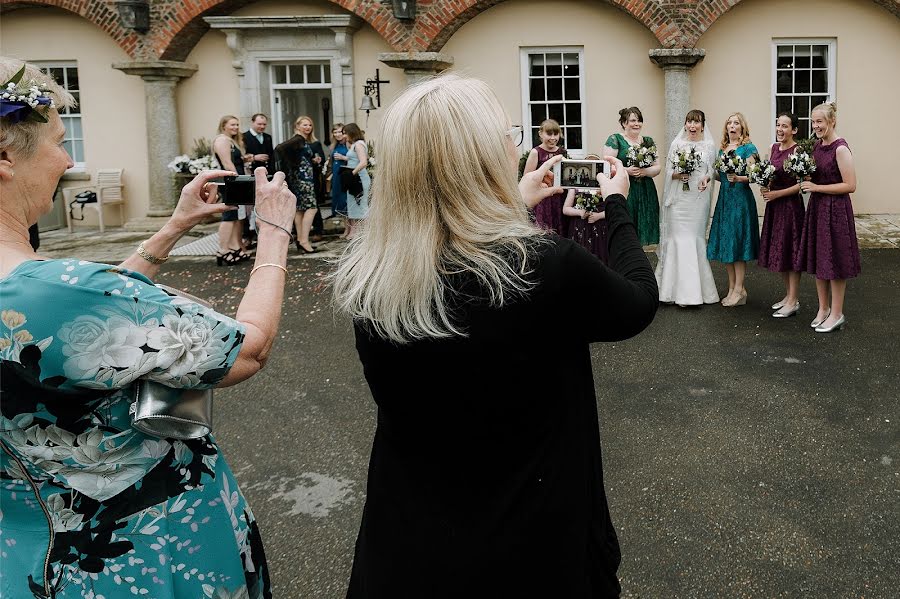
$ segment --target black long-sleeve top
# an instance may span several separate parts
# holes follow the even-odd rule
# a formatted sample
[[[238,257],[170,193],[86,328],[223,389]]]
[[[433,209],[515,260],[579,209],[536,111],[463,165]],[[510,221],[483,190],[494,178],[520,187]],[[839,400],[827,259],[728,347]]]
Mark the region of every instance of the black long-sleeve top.
[[[556,237],[538,246],[531,262],[536,286],[525,297],[494,308],[485,301],[460,301],[457,315],[468,336],[441,340],[425,339],[400,346],[372,335],[363,322],[355,325],[357,349],[379,414],[370,463],[367,496],[348,593],[348,598],[401,598],[554,597],[577,598],[618,596],[619,584],[616,575],[620,554],[604,491],[599,428],[589,349],[590,342],[621,340],[636,335],[651,323],[659,301],[656,281],[620,194],[607,198],[606,214],[609,231],[609,268],[573,241]]]

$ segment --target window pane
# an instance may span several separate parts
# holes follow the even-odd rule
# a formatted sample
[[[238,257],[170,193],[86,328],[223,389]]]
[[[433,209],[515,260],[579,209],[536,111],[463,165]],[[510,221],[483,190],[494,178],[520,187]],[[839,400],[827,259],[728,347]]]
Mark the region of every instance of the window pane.
[[[786,46],[778,46],[776,64],[776,68],[780,69],[785,68],[791,68],[793,65],[793,46],[788,45]]]
[[[324,82],[325,83],[331,83],[331,65],[327,64],[323,66]]]
[[[577,53],[568,53],[563,55],[564,63],[564,75],[569,76],[576,76],[580,75],[580,67]]]
[[[67,110],[67,114],[80,114],[81,110],[80,105],[80,92],[73,92],[72,94],[76,102],[76,106],[72,108]]]
[[[556,120],[558,123],[563,124],[565,123],[564,116],[564,104],[549,104],[548,107],[549,118]]]
[[[809,121],[805,119],[801,119],[799,124],[798,129],[797,139],[808,138],[810,130],[809,125]]]
[[[826,102],[827,100],[827,96],[812,96],[811,101],[811,105],[810,109],[814,108],[819,105]]]
[[[70,139],[72,138],[83,139],[81,120],[80,116],[74,118],[67,118],[63,119],[66,130],[66,138]]]
[[[547,99],[560,101],[563,100],[562,89],[562,78],[547,78]]]
[[[305,80],[303,70],[303,65],[288,65],[289,75],[288,82],[292,84],[301,84],[305,83]]]
[[[562,76],[562,54],[546,54],[546,72],[547,76]]]
[[[580,100],[580,79],[576,78],[568,78],[564,80],[565,94],[565,100]]]
[[[530,76],[544,76],[544,54],[529,54],[530,66]]]
[[[530,79],[530,100],[535,101],[541,101],[545,100],[544,79],[539,78],[537,79]]]
[[[794,111],[799,117],[804,118],[808,118],[810,113],[810,98],[807,96],[803,96],[799,97],[794,97]]]
[[[812,73],[812,93],[828,93],[827,74],[827,70],[814,70]]]
[[[531,140],[531,147],[533,147],[541,143],[541,142],[540,138],[538,134],[539,129],[540,128],[536,127],[532,129]]]
[[[322,68],[321,65],[306,65],[306,83],[321,83],[322,80],[321,73]]]
[[[779,71],[777,75],[777,85],[776,89],[778,93],[791,93],[793,90],[793,71],[783,70],[785,71]]]
[[[72,142],[71,140],[67,140],[63,142],[63,147],[68,154],[69,156],[74,158],[72,150]]]
[[[565,106],[565,113],[566,117],[565,122],[568,125],[581,125],[581,104],[567,103]]]
[[[828,46],[823,45],[812,46],[812,68],[827,68]]]
[[[286,74],[286,65],[274,65],[273,68],[273,76],[275,84],[283,84],[287,83]]]
[[[534,125],[539,126],[541,122],[547,118],[546,113],[546,104],[532,104],[531,107],[531,124]]]
[[[810,58],[811,48],[810,46],[797,46],[795,49],[795,68],[801,69],[806,69],[810,68],[811,64]]]
[[[83,141],[79,140],[73,140],[73,152],[72,158],[74,162],[84,162],[84,158]]]
[[[795,77],[795,93],[810,93],[810,81],[811,71],[797,71],[794,73]]]
[[[67,86],[67,91],[74,91],[80,89],[78,76],[78,72],[77,68],[73,67],[66,68]]]
[[[582,135],[582,129],[579,127],[566,127],[566,142],[565,147],[568,149],[579,149],[583,148]]]
[[[792,96],[776,96],[776,113],[779,113],[789,111],[793,111],[792,100]]]
[[[65,86],[64,69],[60,67],[54,67],[49,69],[49,73],[53,78],[60,86]]]

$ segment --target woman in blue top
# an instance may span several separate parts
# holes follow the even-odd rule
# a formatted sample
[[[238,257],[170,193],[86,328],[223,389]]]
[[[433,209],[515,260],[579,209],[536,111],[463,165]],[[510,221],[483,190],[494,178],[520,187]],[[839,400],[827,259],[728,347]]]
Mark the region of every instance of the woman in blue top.
[[[74,164],[62,144],[66,132],[56,108],[75,105],[72,97],[36,67],[28,64],[19,80],[20,64],[0,58],[0,83],[12,80],[19,90],[35,84],[43,92],[37,106],[1,98],[0,177],[0,383],[3,401],[0,405],[0,547],[4,547],[0,595],[7,599],[144,596],[165,599],[197,599],[211,597],[271,598],[269,576],[258,527],[230,469],[211,436],[186,441],[148,436],[132,427],[129,412],[137,381],[146,380],[181,390],[235,385],[255,374],[264,365],[277,331],[286,273],[285,263],[295,202],[279,172],[267,183],[265,167],[257,169],[256,205],[259,235],[255,266],[234,319],[154,285],[151,279],[179,238],[198,223],[231,207],[218,203],[212,179],[236,173],[222,170],[205,171],[184,187],[171,220],[118,267],[71,258],[50,260],[37,256],[28,242],[28,227],[53,208],[52,197],[63,173]]]
[[[342,188],[340,180],[340,170],[341,166],[345,165],[347,160],[346,154],[348,149],[345,143],[345,137],[343,129],[343,123],[335,123],[332,129],[333,142],[329,149],[329,154],[331,165],[331,190],[332,210],[333,216],[339,216],[346,219],[347,213],[347,198],[346,191]],[[350,229],[345,222],[344,232],[340,237],[345,238]]]
[[[744,285],[746,262],[757,258],[759,249],[759,227],[756,203],[747,177],[729,173],[726,181],[721,183],[711,226],[707,251],[708,259],[725,263],[729,281],[729,292],[721,301],[723,306],[729,307],[746,304],[747,294]],[[733,151],[746,162],[754,162],[759,153],[750,139],[749,127],[742,113],[734,113],[726,119],[719,155],[723,156]],[[714,176],[721,180],[720,173],[715,171]]]
[[[349,148],[346,155],[347,161],[346,167],[352,169],[353,174],[359,176],[362,186],[362,193],[357,196],[347,192],[347,204],[349,224],[347,238],[352,239],[356,234],[359,221],[367,218],[369,206],[370,177],[367,170],[368,162],[367,146],[360,128],[354,123],[350,123],[344,126],[345,142]]]

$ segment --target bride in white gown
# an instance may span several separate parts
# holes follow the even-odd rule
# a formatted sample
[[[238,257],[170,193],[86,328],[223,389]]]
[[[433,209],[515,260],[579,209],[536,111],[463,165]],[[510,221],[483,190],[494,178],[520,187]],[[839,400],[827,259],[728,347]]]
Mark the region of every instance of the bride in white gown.
[[[705,116],[702,111],[692,110],[687,115],[683,129],[672,143],[668,154],[666,173],[666,186],[661,216],[660,239],[657,251],[659,261],[655,271],[661,302],[688,306],[719,302],[719,296],[707,256],[706,230],[709,218],[711,201],[711,182],[716,151],[712,136],[705,128]],[[673,173],[672,162],[676,152],[693,146],[702,155],[700,167],[688,176]],[[689,185],[689,191],[682,190],[685,179]]]

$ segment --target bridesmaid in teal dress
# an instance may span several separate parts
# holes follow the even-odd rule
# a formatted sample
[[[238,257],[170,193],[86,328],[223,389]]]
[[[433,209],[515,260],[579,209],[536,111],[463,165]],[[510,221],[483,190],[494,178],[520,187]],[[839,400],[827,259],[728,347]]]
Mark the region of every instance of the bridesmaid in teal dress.
[[[630,189],[627,199],[627,207],[636,227],[641,245],[657,244],[659,240],[659,203],[657,191],[652,179],[661,172],[661,166],[658,159],[649,167],[628,166],[627,153],[630,146],[641,145],[649,146],[656,144],[650,136],[641,136],[643,118],[640,109],[635,106],[619,110],[619,122],[623,131],[609,136],[605,143],[604,156],[616,156],[626,165],[630,180]]]
[[[746,271],[746,262],[757,258],[759,250],[759,228],[756,202],[746,176],[728,174],[726,180],[722,173],[715,172],[715,177],[721,181],[709,236],[707,251],[709,261],[718,261],[725,264],[729,281],[729,292],[721,302],[723,306],[729,307],[746,304],[747,296],[744,282]],[[758,154],[757,148],[750,140],[749,127],[742,113],[734,113],[726,119],[719,156],[734,150],[744,161],[754,162]]]

